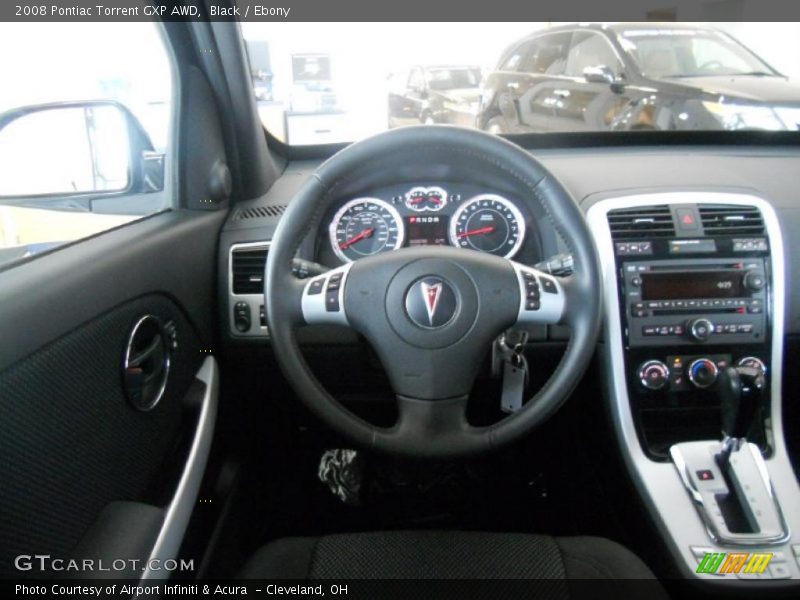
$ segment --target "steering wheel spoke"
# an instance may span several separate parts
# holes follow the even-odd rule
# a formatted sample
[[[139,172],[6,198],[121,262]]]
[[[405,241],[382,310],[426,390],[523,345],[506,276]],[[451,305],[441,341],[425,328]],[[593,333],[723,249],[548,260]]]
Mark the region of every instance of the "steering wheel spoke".
[[[350,326],[345,307],[345,296],[344,291],[349,272],[353,264],[349,263],[325,273],[308,279],[302,290],[301,306],[303,319],[306,324],[332,324]]]
[[[394,427],[376,431],[377,442],[388,448],[414,448],[416,456],[439,456],[455,453],[462,454],[489,449],[476,441],[481,439],[481,430],[470,425],[466,418],[467,396],[434,400],[420,399],[397,395],[398,418]]]
[[[555,324],[564,323],[568,317],[566,313],[567,297],[569,288],[562,285],[561,278],[546,274],[538,270],[513,261],[509,261],[516,272],[519,287],[520,299],[517,323],[542,324]]]

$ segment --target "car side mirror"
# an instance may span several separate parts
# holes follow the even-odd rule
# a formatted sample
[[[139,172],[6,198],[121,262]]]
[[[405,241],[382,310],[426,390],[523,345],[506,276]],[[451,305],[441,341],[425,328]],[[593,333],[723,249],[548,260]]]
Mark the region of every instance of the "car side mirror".
[[[598,66],[585,67],[583,71],[583,76],[586,81],[592,83],[600,83],[613,84],[616,80],[616,75],[609,67],[602,65]]]
[[[156,152],[148,135],[136,117],[121,103],[103,100],[96,101],[52,103],[15,108],[0,115],[0,197],[20,198],[42,196],[91,196],[126,193],[146,193],[163,190],[164,176],[164,154]]]

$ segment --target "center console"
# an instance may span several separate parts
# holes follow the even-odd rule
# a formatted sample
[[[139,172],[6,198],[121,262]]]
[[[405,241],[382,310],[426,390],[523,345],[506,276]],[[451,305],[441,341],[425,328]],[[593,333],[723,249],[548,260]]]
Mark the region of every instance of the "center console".
[[[715,580],[786,579],[800,575],[800,494],[784,445],[780,399],[785,292],[782,238],[777,218],[768,201],[744,193],[665,192],[598,199],[587,213],[604,268],[605,322],[604,356],[613,418],[629,470],[685,575]],[[710,556],[769,556],[758,570],[710,565]]]
[[[719,435],[719,401],[714,385],[720,371],[731,365],[752,365],[767,374],[770,369],[770,304],[772,272],[769,241],[761,213],[752,206],[688,203],[612,209],[607,216],[613,244],[623,336],[625,369],[634,417],[644,451],[653,459],[666,459],[674,442],[713,438]],[[769,453],[762,414],[753,425],[752,439]]]

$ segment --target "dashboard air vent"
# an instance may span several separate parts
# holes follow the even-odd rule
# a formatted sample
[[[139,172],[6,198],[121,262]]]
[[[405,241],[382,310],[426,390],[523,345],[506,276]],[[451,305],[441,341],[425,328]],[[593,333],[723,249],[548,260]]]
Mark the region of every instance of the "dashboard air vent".
[[[764,231],[764,224],[762,216],[758,208],[753,206],[727,205],[700,205],[699,210],[702,223],[706,235],[762,235]]]
[[[231,263],[232,271],[232,285],[234,294],[262,294],[264,289],[263,285],[264,270],[268,251],[266,247],[255,247],[253,248],[241,248],[233,250]]]
[[[242,220],[258,218],[279,217],[285,212],[287,205],[270,205],[266,206],[259,206],[240,209],[236,214],[235,220]]]
[[[675,229],[670,208],[666,205],[650,206],[612,210],[608,214],[609,225],[613,240],[671,237],[675,236]]]

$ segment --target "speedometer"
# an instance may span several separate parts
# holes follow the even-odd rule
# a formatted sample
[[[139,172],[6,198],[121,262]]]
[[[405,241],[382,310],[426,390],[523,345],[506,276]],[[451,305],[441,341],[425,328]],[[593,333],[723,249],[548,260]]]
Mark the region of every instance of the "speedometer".
[[[458,207],[451,220],[449,232],[450,243],[454,246],[486,252],[507,258],[513,257],[521,248],[525,235],[525,221],[519,209],[510,201],[502,196],[491,194],[484,194],[468,200]]]
[[[374,198],[358,198],[345,203],[335,214],[329,227],[329,236],[334,253],[345,263],[386,251],[396,250],[402,246],[405,236],[403,221],[395,208],[385,201]]]

